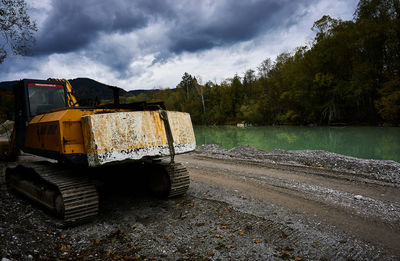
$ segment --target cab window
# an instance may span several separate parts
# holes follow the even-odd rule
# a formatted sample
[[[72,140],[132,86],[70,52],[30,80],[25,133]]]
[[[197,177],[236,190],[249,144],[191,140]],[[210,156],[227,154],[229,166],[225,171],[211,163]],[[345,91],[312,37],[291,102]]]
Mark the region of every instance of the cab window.
[[[29,102],[31,117],[53,109],[61,108],[66,107],[66,98],[64,88],[64,86],[60,84],[35,83],[34,83],[28,83],[28,88]]]

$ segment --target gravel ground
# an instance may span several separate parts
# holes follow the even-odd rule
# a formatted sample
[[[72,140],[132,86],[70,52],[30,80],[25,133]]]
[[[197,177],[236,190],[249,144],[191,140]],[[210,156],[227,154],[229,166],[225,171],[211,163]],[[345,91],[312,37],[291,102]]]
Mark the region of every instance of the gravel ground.
[[[213,157],[224,159],[231,158],[255,162],[268,163],[283,166],[307,166],[317,168],[321,168],[342,173],[346,173],[352,176],[357,176],[368,179],[373,179],[390,183],[396,186],[400,186],[400,163],[390,160],[382,160],[362,159],[320,150],[291,150],[293,151],[279,150],[263,151],[250,146],[241,146],[228,150],[214,144],[210,145],[206,145],[198,146],[195,153],[200,156]]]
[[[192,154],[177,157],[178,161],[186,165],[191,175],[191,186],[184,197],[161,201],[145,191],[126,193],[116,190],[101,194],[101,207],[99,215],[89,223],[69,228],[60,228],[57,221],[52,214],[18,196],[8,192],[4,184],[4,177],[0,174],[0,257],[12,260],[129,260],[133,259],[202,260],[316,260],[400,260],[400,202],[399,198],[400,164],[392,161],[364,160],[321,151],[288,151],[276,150],[267,152],[246,146],[226,150],[214,145],[201,146]],[[25,162],[37,159],[25,154],[20,160]],[[0,168],[4,170],[6,163],[0,163]]]
[[[288,245],[284,244],[280,247],[270,244],[270,240],[265,240],[270,234],[268,225],[276,226],[271,223],[266,224],[264,219],[251,214],[242,213],[226,203],[200,197],[192,190],[183,198],[167,200],[158,200],[150,196],[142,197],[135,195],[121,195],[115,194],[106,196],[102,201],[102,209],[98,218],[87,224],[66,229],[56,228],[57,221],[53,217],[36,206],[31,205],[21,198],[9,193],[4,188],[1,192],[0,236],[1,234],[0,252],[1,256],[13,260],[44,259],[50,260],[57,259],[98,259],[102,260],[141,259],[187,259],[191,260],[206,259],[271,259],[275,257],[290,257],[302,260],[298,251]],[[287,237],[283,232],[276,235],[275,240]],[[290,232],[291,228],[285,228]]]

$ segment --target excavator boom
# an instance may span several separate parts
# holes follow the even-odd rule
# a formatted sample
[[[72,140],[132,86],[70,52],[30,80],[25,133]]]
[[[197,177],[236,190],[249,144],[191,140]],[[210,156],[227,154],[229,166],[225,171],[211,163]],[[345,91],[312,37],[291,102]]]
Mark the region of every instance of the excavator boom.
[[[73,94],[72,87],[68,80],[64,79],[50,78],[47,80],[52,81],[57,81],[64,82],[66,87],[66,90],[68,102],[68,107],[78,107],[79,105],[77,100]]]

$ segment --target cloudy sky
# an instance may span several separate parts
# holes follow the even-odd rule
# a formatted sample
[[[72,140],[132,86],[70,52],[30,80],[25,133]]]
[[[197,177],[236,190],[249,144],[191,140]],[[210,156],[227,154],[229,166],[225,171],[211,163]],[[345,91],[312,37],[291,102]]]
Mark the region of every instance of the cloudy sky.
[[[30,57],[10,56],[0,66],[0,81],[28,78],[45,79],[51,77],[71,79],[81,77],[88,77],[110,85],[118,86],[128,90],[136,89],[173,88],[179,83],[184,72],[200,77],[204,83],[209,80],[218,83],[236,73],[241,76],[247,69],[255,69],[266,58],[274,59],[281,52],[292,52],[296,47],[309,44],[313,38],[312,26],[314,22],[325,14],[344,20],[352,19],[358,0],[185,0],[27,0],[29,15],[37,22],[36,45]]]

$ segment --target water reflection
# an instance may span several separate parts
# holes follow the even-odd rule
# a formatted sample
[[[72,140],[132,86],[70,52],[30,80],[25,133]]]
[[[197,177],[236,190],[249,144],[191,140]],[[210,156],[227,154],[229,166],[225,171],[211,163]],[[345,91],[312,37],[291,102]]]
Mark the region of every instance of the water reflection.
[[[232,126],[218,126],[214,127],[200,126],[195,126],[196,141],[198,145],[205,144],[217,144],[228,149],[242,145],[250,145],[263,150],[279,149],[292,150],[324,150],[346,155],[363,158],[382,159],[390,159],[400,162],[400,129],[393,127],[312,127],[290,126],[278,126],[256,127],[240,128]]]

